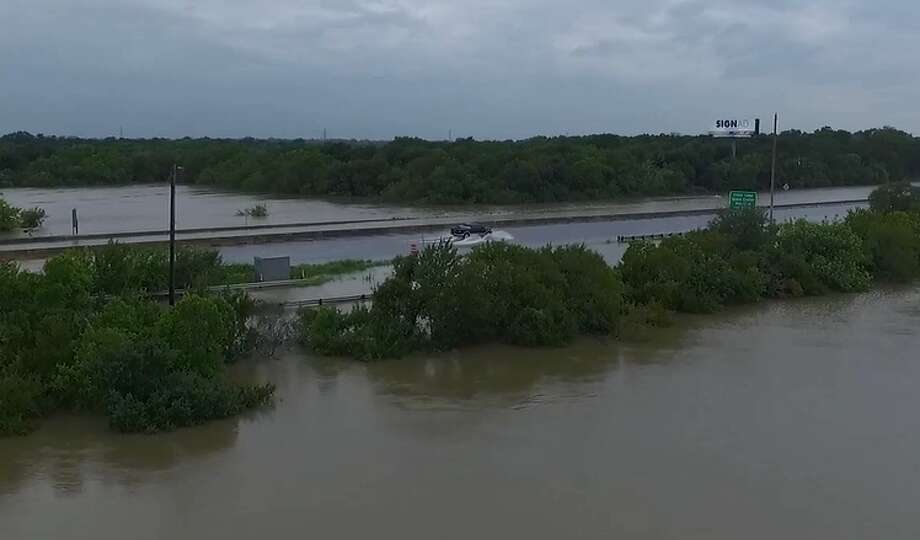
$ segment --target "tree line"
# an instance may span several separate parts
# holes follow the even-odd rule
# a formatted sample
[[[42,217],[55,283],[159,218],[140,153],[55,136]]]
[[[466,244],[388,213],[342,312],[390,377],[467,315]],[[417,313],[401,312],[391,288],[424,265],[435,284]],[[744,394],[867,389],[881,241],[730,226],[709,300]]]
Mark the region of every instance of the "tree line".
[[[585,333],[630,339],[647,334],[649,328],[668,324],[672,312],[711,313],[727,305],[751,303],[764,299],[863,291],[875,282],[904,282],[920,278],[920,191],[907,184],[895,184],[878,189],[871,197],[871,209],[853,211],[842,221],[813,223],[803,219],[773,226],[761,209],[727,210],[712,221],[707,229],[653,243],[631,243],[618,266],[610,267],[600,255],[580,245],[534,249],[497,242],[477,247],[466,257],[447,243],[428,247],[419,254],[395,259],[393,274],[375,289],[373,305],[342,312],[329,308],[301,310],[299,324],[302,340],[319,353],[370,360],[402,356],[416,351],[441,350],[494,341],[530,346],[560,346]]]
[[[184,166],[186,183],[238,190],[316,197],[369,198],[384,201],[437,204],[546,202],[609,199],[623,196],[671,194],[766,188],[770,181],[771,139],[765,135],[738,141],[738,156],[732,160],[730,141],[704,136],[657,135],[625,136],[538,137],[519,141],[476,141],[472,139],[439,142],[403,137],[387,142],[285,140],[271,139],[84,139],[35,135],[19,132],[0,137],[0,186],[75,186],[166,182],[173,162]],[[920,178],[920,139],[890,127],[853,132],[825,128],[810,133],[794,130],[783,132],[778,141],[777,180],[794,188],[876,184]]]

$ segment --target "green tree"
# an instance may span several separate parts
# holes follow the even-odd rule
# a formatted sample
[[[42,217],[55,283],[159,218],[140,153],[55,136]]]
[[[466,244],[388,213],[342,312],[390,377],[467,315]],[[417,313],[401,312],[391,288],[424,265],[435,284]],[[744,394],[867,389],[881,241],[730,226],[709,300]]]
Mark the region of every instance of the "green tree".
[[[174,349],[179,352],[175,359],[175,369],[190,371],[205,376],[213,375],[221,371],[225,358],[230,351],[234,339],[236,327],[232,308],[225,300],[215,297],[204,297],[190,294],[183,296],[173,309],[164,313],[157,326],[157,333]]]
[[[750,209],[730,209],[724,210],[710,222],[709,229],[720,233],[729,238],[736,249],[748,251],[756,251],[762,249],[773,237],[765,210],[760,208]]]
[[[14,229],[20,224],[20,209],[13,207],[4,199],[0,198],[0,232],[9,231]]]
[[[873,191],[870,195],[869,200],[871,209],[881,212],[901,212],[920,211],[920,189],[906,182],[901,182],[882,186]]]

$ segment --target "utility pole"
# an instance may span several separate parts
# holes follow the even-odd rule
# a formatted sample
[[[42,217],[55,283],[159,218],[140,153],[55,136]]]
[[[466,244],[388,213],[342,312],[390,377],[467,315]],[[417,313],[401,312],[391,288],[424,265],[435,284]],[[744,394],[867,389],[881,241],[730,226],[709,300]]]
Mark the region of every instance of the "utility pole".
[[[179,171],[183,169],[174,163],[170,177],[170,213],[169,236],[169,302],[170,306],[175,306],[175,294],[176,290],[175,283],[175,265],[176,261],[175,246],[175,194],[177,178]]]
[[[453,142],[452,131],[453,130],[449,130],[448,138],[448,142]]]
[[[770,220],[771,224],[775,224],[774,215],[775,179],[776,171],[777,140],[778,132],[778,114],[774,113],[774,120],[772,154],[771,176],[770,187]]]

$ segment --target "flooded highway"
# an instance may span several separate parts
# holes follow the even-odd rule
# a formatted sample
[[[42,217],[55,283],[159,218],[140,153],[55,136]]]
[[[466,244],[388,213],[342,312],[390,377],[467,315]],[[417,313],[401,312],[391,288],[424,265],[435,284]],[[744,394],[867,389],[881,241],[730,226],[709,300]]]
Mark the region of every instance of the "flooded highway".
[[[547,204],[542,205],[415,207],[279,197],[228,192],[205,187],[182,185],[177,187],[177,228],[182,229],[374,219],[409,218],[427,218],[478,215],[485,221],[490,217],[514,215],[551,215],[555,213],[636,213],[717,208],[726,206],[724,197],[710,195],[690,197],[668,197],[641,199],[625,199],[621,201]],[[167,185],[137,185],[115,187],[57,188],[6,188],[2,190],[3,197],[13,205],[21,208],[42,207],[48,212],[48,218],[43,227],[33,232],[33,236],[71,235],[71,209],[77,209],[81,234],[167,230],[169,213],[169,190]],[[859,199],[867,197],[873,187],[854,187],[802,190],[776,193],[776,204]],[[267,217],[258,219],[238,216],[236,212],[263,203],[269,212]],[[22,237],[23,232],[0,233],[0,239]],[[769,194],[760,194],[760,204],[768,204]]]
[[[688,231],[705,227],[713,217],[708,215],[702,215],[603,222],[569,223],[502,227],[514,237],[514,242],[533,247],[551,244],[584,243],[603,254],[611,262],[617,262],[625,249],[625,244],[617,244],[617,235],[657,234]],[[385,259],[407,253],[411,242],[426,238],[423,233],[403,233],[366,236],[218,247],[225,260],[235,262],[251,262],[253,256],[290,256],[292,263],[313,263],[346,258]],[[843,218],[848,211],[861,205],[847,204],[807,208],[784,209],[776,212],[777,221],[800,218],[816,220]]]

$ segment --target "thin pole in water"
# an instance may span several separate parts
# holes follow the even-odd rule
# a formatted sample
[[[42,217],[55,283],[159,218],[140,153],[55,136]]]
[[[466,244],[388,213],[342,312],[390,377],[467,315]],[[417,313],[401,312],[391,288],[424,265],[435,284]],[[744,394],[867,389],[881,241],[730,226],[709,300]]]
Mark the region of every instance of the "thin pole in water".
[[[170,179],[170,222],[169,245],[169,302],[170,306],[175,306],[175,200],[176,178],[178,170],[178,166],[174,164],[172,169],[172,173]]]
[[[774,217],[774,205],[775,183],[776,165],[777,143],[778,121],[778,114],[774,113],[774,120],[773,136],[772,153],[771,177],[770,188],[770,220],[771,224],[775,224]]]

